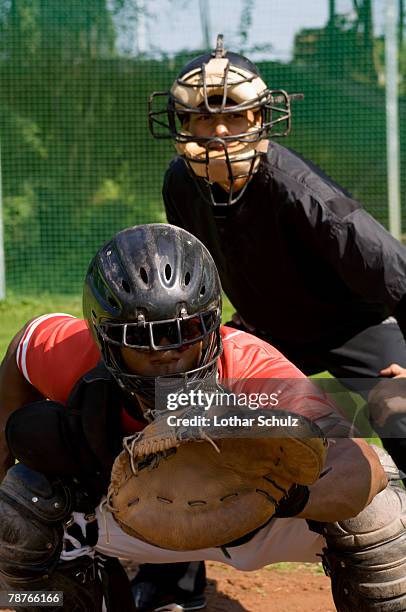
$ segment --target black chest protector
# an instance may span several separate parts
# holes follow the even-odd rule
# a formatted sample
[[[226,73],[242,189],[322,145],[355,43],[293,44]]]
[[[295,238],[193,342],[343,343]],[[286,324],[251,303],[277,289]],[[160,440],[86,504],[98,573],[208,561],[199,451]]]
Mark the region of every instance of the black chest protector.
[[[13,456],[30,468],[49,476],[67,477],[79,483],[96,504],[106,492],[114,459],[122,449],[122,439],[124,435],[121,426],[121,413],[123,405],[128,401],[104,365],[101,363],[80,379],[73,389],[66,405],[54,401],[44,400],[26,405],[15,411],[8,420],[6,428],[7,443]]]

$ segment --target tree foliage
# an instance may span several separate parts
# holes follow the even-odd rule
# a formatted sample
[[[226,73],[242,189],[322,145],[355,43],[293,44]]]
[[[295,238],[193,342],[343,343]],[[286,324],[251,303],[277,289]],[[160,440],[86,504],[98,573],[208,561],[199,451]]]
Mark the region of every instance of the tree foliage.
[[[136,223],[165,220],[160,192],[164,171],[174,151],[170,142],[153,140],[147,131],[147,100],[152,90],[166,90],[184,63],[201,51],[190,51],[160,61],[123,53],[123,31],[128,37],[137,24],[141,4],[133,0],[80,0],[64,2],[53,0],[0,0],[0,123],[7,279],[8,286],[16,290],[70,292],[79,290],[88,263],[96,248],[117,230]],[[305,91],[305,101],[294,106],[293,137],[286,143],[312,158],[374,209],[381,210],[386,197],[385,184],[383,91],[378,87],[375,69],[364,68],[372,64],[369,48],[363,57],[358,48],[371,36],[367,3],[357,0],[360,27],[335,13],[326,28],[298,34],[295,57],[291,63],[264,62],[260,67],[265,79],[274,86],[293,91]],[[255,1],[244,0],[238,31],[240,45],[249,57],[248,43]],[[360,156],[361,141],[366,144]]]

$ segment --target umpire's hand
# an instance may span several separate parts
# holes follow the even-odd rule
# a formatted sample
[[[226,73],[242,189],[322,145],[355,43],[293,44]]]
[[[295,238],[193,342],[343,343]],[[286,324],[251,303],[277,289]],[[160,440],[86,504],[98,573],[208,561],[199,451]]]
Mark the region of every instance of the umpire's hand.
[[[373,388],[368,397],[368,403],[369,411],[372,423],[381,428],[384,427],[387,421],[391,416],[398,415],[406,415],[406,369],[397,364],[392,364],[380,372],[381,376],[392,377],[387,380],[382,380]]]

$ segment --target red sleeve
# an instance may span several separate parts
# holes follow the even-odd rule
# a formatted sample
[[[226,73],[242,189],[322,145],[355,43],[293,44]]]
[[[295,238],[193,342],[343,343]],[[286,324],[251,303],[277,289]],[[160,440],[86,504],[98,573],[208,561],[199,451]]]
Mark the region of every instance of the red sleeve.
[[[222,327],[223,353],[220,359],[219,369],[220,379],[227,388],[235,393],[241,393],[252,398],[264,394],[263,398],[264,402],[256,408],[269,408],[282,409],[301,414],[313,420],[321,418],[335,412],[335,408],[324,394],[292,363],[270,344],[250,334],[230,328]],[[267,405],[265,396],[274,396]]]
[[[274,347],[268,343],[252,335],[242,331],[222,326],[221,331],[223,346],[223,353],[220,360],[220,374],[222,378],[246,379],[251,378],[306,378],[304,374],[280,352]]]
[[[26,379],[46,397],[52,400],[66,403],[72,388],[80,377],[97,365],[100,358],[100,354],[85,321],[65,314],[57,313],[51,313],[40,317],[31,322],[20,341],[16,356],[18,367]]]

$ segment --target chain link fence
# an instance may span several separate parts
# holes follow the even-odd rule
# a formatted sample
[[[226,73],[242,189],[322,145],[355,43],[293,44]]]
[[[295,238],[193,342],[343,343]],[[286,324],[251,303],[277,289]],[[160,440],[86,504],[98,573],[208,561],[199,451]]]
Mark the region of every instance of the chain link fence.
[[[384,2],[365,0],[312,0],[311,4],[297,1],[237,0],[217,6],[209,1],[161,0],[69,0],[0,0],[0,126],[4,235],[7,289],[16,294],[73,293],[80,291],[87,264],[100,244],[121,228],[139,223],[165,220],[161,197],[162,176],[175,150],[170,142],[153,140],[147,129],[147,101],[151,91],[168,89],[183,63],[214,45],[217,32],[224,32],[226,48],[240,52],[255,60],[270,87],[305,93],[304,100],[293,103],[293,133],[283,142],[322,167],[325,172],[348,189],[382,224],[387,224],[387,191],[383,16]],[[402,79],[406,66],[406,50],[403,31],[403,0],[399,0],[400,104],[401,154],[404,166],[406,146],[406,83]],[[403,205],[406,191],[403,175]]]

